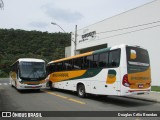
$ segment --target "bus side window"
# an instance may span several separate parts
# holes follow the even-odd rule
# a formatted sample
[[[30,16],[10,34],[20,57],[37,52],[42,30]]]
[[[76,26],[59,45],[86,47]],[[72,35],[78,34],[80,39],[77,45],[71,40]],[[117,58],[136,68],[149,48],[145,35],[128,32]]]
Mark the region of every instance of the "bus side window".
[[[83,57],[79,58],[79,65],[80,69],[83,69]]]
[[[18,62],[16,62],[12,67],[12,72],[15,72],[17,76],[16,76],[18,79]]]
[[[58,70],[58,66],[56,62],[54,65],[54,69],[53,69],[56,73]]]
[[[52,64],[50,70],[52,72],[56,72],[56,64]]]
[[[62,63],[62,71],[66,71],[65,61],[63,62]]]
[[[79,69],[79,70],[82,69],[82,63],[83,61],[82,60],[84,59],[80,58],[76,58],[78,59],[73,59],[73,68],[74,70]]]
[[[113,50],[115,51],[110,51],[109,54],[109,67],[118,67],[120,63],[120,50]]]
[[[69,70],[67,71],[72,70],[72,60],[69,60],[65,61],[66,70]]]
[[[99,67],[107,67],[108,65],[108,52],[103,52],[105,53],[101,53],[99,56]]]
[[[61,62],[57,63],[57,71],[63,71],[63,64],[64,63]]]
[[[84,69],[88,69],[93,67],[93,56],[85,56],[84,58],[84,62],[83,63]]]
[[[98,61],[99,55],[97,53],[95,56],[94,54],[93,66],[93,68],[97,68],[99,66],[98,63],[99,59]]]
[[[89,64],[87,60],[87,57],[85,55],[83,62],[83,67],[84,69],[88,69],[89,68]]]
[[[16,62],[12,67],[12,71],[17,73],[18,71],[18,63]]]
[[[67,69],[67,62],[65,60],[63,63],[63,68],[65,72]]]
[[[51,64],[46,67],[47,73],[47,74],[51,74],[52,72],[56,72],[56,63],[53,63]]]
[[[93,55],[89,56],[87,56],[87,60],[88,62],[89,68],[93,68],[93,63],[94,65],[93,59]]]

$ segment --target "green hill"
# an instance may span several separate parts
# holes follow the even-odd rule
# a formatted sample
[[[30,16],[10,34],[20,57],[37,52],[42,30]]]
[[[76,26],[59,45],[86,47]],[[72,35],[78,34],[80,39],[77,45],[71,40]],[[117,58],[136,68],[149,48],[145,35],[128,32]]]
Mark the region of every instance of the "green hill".
[[[61,58],[65,57],[64,56],[64,51],[66,46],[70,46],[70,41],[71,37],[69,33],[52,33],[36,31],[26,31],[22,30],[6,29],[0,29],[0,77],[8,77],[8,74],[10,70],[10,65],[19,58],[39,58],[49,61]]]

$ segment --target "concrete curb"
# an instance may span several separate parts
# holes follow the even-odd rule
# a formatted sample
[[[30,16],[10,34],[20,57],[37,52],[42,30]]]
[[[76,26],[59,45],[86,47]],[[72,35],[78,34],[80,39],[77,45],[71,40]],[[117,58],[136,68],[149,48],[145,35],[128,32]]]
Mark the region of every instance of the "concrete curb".
[[[151,92],[160,94],[160,92],[152,91]]]

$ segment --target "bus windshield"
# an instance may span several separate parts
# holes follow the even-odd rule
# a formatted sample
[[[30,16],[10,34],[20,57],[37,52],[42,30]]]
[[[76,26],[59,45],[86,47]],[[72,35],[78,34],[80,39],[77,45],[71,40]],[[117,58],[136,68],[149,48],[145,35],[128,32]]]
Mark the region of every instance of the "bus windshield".
[[[150,65],[148,51],[144,49],[136,47],[127,46],[126,49],[127,55],[127,59],[128,65],[138,66],[149,67]]]
[[[30,78],[34,80],[35,79],[40,79],[45,78],[46,75],[45,64],[44,62],[20,62],[20,77],[23,78]]]

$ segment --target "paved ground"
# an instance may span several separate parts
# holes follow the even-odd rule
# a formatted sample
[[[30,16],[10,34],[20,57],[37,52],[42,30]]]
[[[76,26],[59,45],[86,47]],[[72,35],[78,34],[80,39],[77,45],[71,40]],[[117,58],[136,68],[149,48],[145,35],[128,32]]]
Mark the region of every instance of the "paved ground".
[[[45,89],[39,92],[38,91],[34,91],[26,90],[28,91],[19,92],[14,88],[10,86],[9,81],[8,79],[1,79],[0,82],[0,111],[152,111],[152,110],[156,111],[160,111],[160,103],[156,102],[142,101],[144,100],[121,97],[110,96],[106,97],[92,96],[91,97],[83,99],[78,97],[76,93],[64,91],[60,90],[52,91],[48,89]],[[56,119],[76,120],[83,119],[76,117],[71,117],[73,118],[67,117],[64,118],[60,117],[62,118],[53,118]],[[129,119],[133,120],[150,120],[151,118],[134,117]],[[95,120],[100,119],[106,120],[106,118],[102,117],[96,118],[88,117],[90,118],[82,118],[88,120],[89,119]],[[120,117],[119,120],[124,120],[128,118]],[[115,118],[109,118],[107,117],[107,119],[115,120]],[[159,118],[152,118],[154,120],[156,120]],[[48,119],[54,119],[52,118],[45,118]],[[43,117],[42,120],[44,119]]]
[[[157,92],[151,91],[150,94],[140,95],[136,95],[128,96],[128,98],[132,98],[141,100],[155,102],[159,102],[160,104],[160,92]]]

